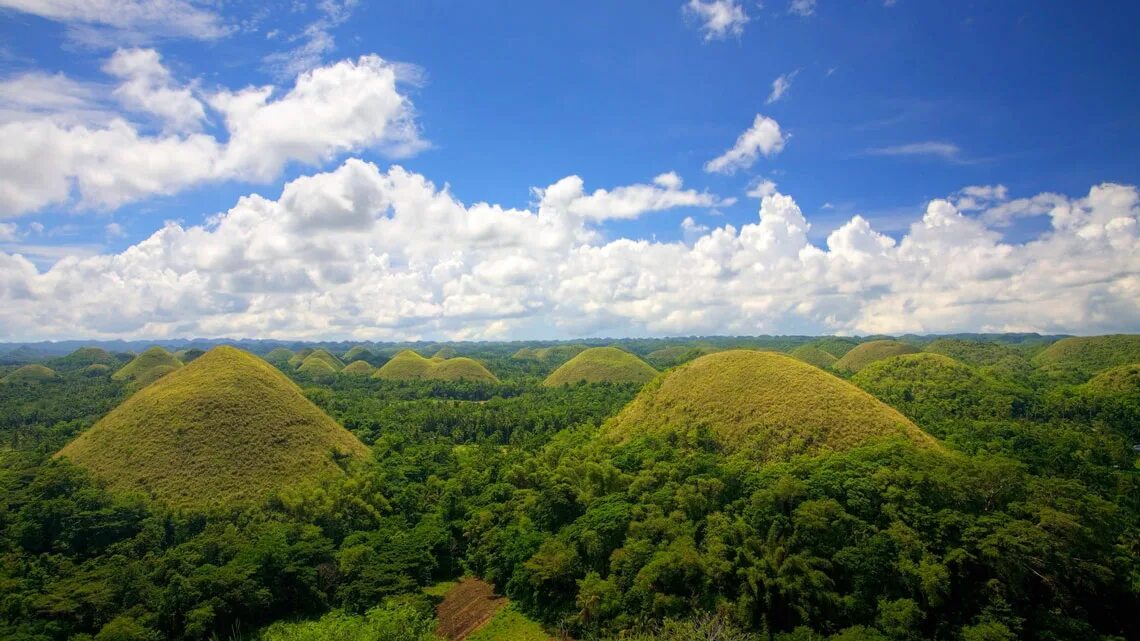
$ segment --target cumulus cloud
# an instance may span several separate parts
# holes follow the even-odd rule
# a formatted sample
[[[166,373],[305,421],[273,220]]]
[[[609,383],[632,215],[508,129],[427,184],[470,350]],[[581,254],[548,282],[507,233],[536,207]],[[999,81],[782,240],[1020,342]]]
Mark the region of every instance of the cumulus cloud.
[[[684,6],[685,13],[699,21],[705,41],[720,40],[725,39],[731,36],[738,37],[742,35],[744,27],[749,21],[749,17],[737,0],[689,0]]]
[[[816,0],[792,0],[789,5],[788,12],[797,15],[805,17],[812,16],[815,12]]]
[[[0,0],[0,8],[11,9],[69,25],[72,37],[90,44],[98,44],[113,41],[145,42],[158,38],[186,38],[204,40],[212,40],[228,35],[232,31],[217,14],[200,4],[181,0]]]
[[[23,339],[71,336],[244,336],[383,339],[608,335],[796,332],[806,328],[843,333],[1036,330],[1102,332],[1135,330],[1140,318],[1140,192],[1133,186],[1102,183],[1082,197],[1062,197],[1048,212],[1051,229],[1024,243],[1007,243],[982,215],[962,213],[950,199],[932,200],[898,241],[877,231],[859,215],[829,233],[822,248],[808,241],[811,225],[792,197],[773,190],[762,197],[755,222],[709,228],[690,216],[681,222],[684,243],[604,237],[598,221],[639,216],[658,209],[706,205],[712,197],[687,190],[672,172],[645,183],[588,192],[574,175],[534,192],[537,202],[523,210],[486,203],[465,204],[417,173],[350,159],[333,171],[303,177],[286,184],[277,200],[251,194],[203,226],[168,225],[118,254],[61,258],[44,272],[17,251],[0,251],[0,332]]]
[[[731,174],[738,170],[750,168],[761,154],[766,157],[781,152],[788,138],[782,133],[778,122],[771,118],[757,114],[751,127],[738,137],[733,147],[721,155],[707,162],[704,166],[705,172]]]
[[[781,75],[774,80],[772,84],[772,90],[766,102],[768,104],[774,103],[782,98],[790,88],[793,80],[800,71],[796,70],[789,73]]]
[[[298,75],[292,88],[283,95],[273,86],[197,91],[190,85],[178,85],[153,50],[137,49],[116,51],[104,68],[121,83],[109,93],[127,108],[162,123],[162,133],[154,134],[124,114],[106,111],[98,100],[88,98],[96,89],[57,77],[18,77],[0,88],[0,113],[8,114],[0,123],[0,138],[6,142],[0,150],[0,217],[19,215],[76,199],[78,207],[108,209],[153,195],[170,194],[203,182],[227,180],[270,181],[291,161],[313,166],[345,153],[374,148],[395,157],[408,156],[426,146],[419,134],[411,101],[399,90],[401,68],[373,55],[339,62]],[[26,98],[11,98],[28,85],[40,85],[43,102],[31,106]],[[217,137],[199,130],[202,121],[212,115],[222,124],[226,135]]]

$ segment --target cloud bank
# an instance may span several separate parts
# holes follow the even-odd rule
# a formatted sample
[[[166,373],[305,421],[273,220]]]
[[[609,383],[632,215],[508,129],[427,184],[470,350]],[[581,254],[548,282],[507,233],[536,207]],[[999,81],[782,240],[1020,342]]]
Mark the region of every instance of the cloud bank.
[[[961,193],[984,207],[967,215],[948,199],[932,200],[899,241],[882,234],[859,215],[831,232],[822,248],[808,242],[810,225],[792,197],[771,189],[762,197],[756,222],[710,228],[689,217],[683,222],[684,241],[606,240],[597,226],[607,220],[634,218],[678,207],[712,207],[718,197],[685,188],[679,176],[668,172],[647,183],[588,192],[577,175],[533,191],[535,202],[525,210],[485,203],[465,204],[421,175],[394,166],[384,171],[370,163],[351,158],[334,170],[287,182],[276,201],[252,194],[201,227],[171,223],[118,254],[63,258],[43,273],[21,255],[0,253],[0,335],[22,339],[86,336],[236,336],[382,339],[427,338],[474,339],[662,334],[817,332],[870,333],[977,331],[1123,331],[1140,326],[1140,193],[1132,186],[1102,183],[1082,197],[1031,198],[1012,215],[1047,215],[1050,228],[1027,243],[1007,244],[990,222],[1004,219],[987,212],[1014,203],[1003,188],[973,188]]]

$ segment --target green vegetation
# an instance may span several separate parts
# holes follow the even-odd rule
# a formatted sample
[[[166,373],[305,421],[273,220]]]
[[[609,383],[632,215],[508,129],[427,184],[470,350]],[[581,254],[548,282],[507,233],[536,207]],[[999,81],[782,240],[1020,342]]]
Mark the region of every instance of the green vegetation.
[[[303,348],[296,351],[287,361],[288,365],[294,369],[296,369],[303,363],[305,359],[317,350],[310,348]]]
[[[452,347],[448,346],[439,349],[433,354],[432,359],[451,359],[457,357],[457,351]]]
[[[851,374],[856,373],[868,365],[876,361],[895,356],[919,352],[919,350],[911,345],[891,340],[877,340],[857,345],[833,363],[833,369],[840,372]]]
[[[554,371],[543,383],[547,386],[558,386],[582,382],[591,383],[643,384],[653,379],[659,373],[655,369],[631,353],[612,347],[599,347],[588,349],[578,354]]]
[[[821,369],[828,369],[835,364],[838,358],[830,353],[823,350],[813,345],[804,345],[793,350],[790,354],[793,357],[804,362],[815,366]]]
[[[84,368],[93,365],[103,365],[109,367],[115,367],[119,365],[119,360],[110,353],[103,349],[90,347],[83,347],[77,349],[70,354],[53,360],[49,363],[57,370],[64,371]]]
[[[838,337],[824,337],[811,342],[810,344],[830,354],[838,359],[844,356],[860,343],[853,339]]]
[[[923,351],[947,356],[971,366],[980,366],[993,365],[1009,358],[1024,358],[1024,352],[1011,345],[988,341],[942,338],[927,344]]]
[[[111,368],[108,365],[97,363],[96,364],[88,365],[82,370],[85,375],[92,376],[110,376],[112,372]]]
[[[156,380],[156,374],[149,371],[156,368],[160,368],[157,373],[160,376],[184,366],[174,355],[162,348],[156,346],[148,349],[136,357],[112,375],[115,380],[133,383],[136,389]]]
[[[516,360],[535,360],[550,363],[563,363],[584,351],[588,348],[583,345],[564,344],[540,348],[521,348],[514,353],[512,358]]]
[[[319,360],[324,362],[337,372],[344,368],[344,362],[328,351],[323,349],[319,349],[314,351],[302,361],[302,366],[306,362],[313,360]]]
[[[205,350],[196,348],[180,350],[173,353],[175,357],[184,364],[187,364],[205,354]]]
[[[390,380],[429,380],[456,381],[460,380],[497,382],[497,378],[480,363],[472,359],[463,357],[448,359],[437,358],[427,359],[412,350],[404,350],[393,357],[383,366],[376,370],[372,377]]]
[[[59,455],[88,469],[114,489],[138,492],[174,506],[197,506],[257,501],[278,490],[343,474],[342,460],[363,456],[367,450],[351,435],[303,397],[299,389],[263,361],[243,351],[224,346],[214,348],[204,356],[137,393],[61,450]]]
[[[624,443],[643,435],[666,436],[693,441],[708,438],[732,452],[746,451],[749,457],[761,460],[782,460],[800,453],[849,449],[874,439],[901,437],[923,445],[934,445],[935,441],[896,411],[856,387],[817,368],[779,353],[736,350],[704,356],[676,369],[645,388],[603,431],[605,437]]]
[[[376,357],[366,346],[358,345],[351,348],[343,354],[342,359],[344,362],[349,363],[360,360],[365,361],[369,361]]]
[[[646,360],[657,368],[666,369],[689,361],[704,355],[718,351],[714,346],[697,344],[691,345],[673,345],[655,350],[646,355]]]
[[[591,641],[840,641],[1140,639],[1140,464],[1132,447],[1140,441],[1140,399],[1135,362],[1077,382],[1035,371],[1015,382],[996,375],[998,365],[1024,361],[1042,341],[1020,336],[954,337],[1011,346],[1020,353],[958,361],[928,352],[875,361],[847,381],[785,355],[802,345],[821,345],[808,337],[695,338],[719,349],[778,350],[718,352],[679,366],[648,384],[541,385],[554,364],[513,357],[519,344],[468,343],[458,349],[488,365],[502,381],[388,379],[345,375],[318,382],[291,368],[277,369],[244,353],[221,374],[205,371],[214,351],[127,398],[127,383],[44,360],[59,375],[34,385],[0,385],[0,638],[13,641],[390,639],[420,641],[465,626],[475,640],[562,637]],[[97,457],[121,474],[147,461],[196,497],[210,495],[225,475],[186,459],[198,444],[245,485],[274,484],[261,495],[222,501],[145,500],[149,493],[53,454],[70,441],[88,439],[125,413],[155,417]],[[273,461],[303,449],[275,418],[279,407],[290,422],[304,419],[365,443],[347,466],[322,445],[299,455],[302,478]],[[446,597],[473,578],[483,579],[484,607],[475,612]],[[191,416],[223,416],[235,442],[187,423]],[[635,339],[616,343],[645,355],[681,340]],[[170,431],[167,463],[145,458],[150,442]],[[941,438],[936,444],[908,422],[908,418]],[[226,389],[257,401],[229,402]],[[139,404],[162,395],[176,403]],[[445,345],[420,343],[431,354]]]
[[[1060,340],[1039,353],[1033,359],[1033,363],[1049,375],[1070,382],[1083,382],[1099,372],[1120,365],[1140,362],[1140,335],[1110,335],[1093,337],[1073,337]]]
[[[374,373],[375,369],[371,364],[363,360],[357,360],[351,362],[342,369],[340,373],[349,376],[370,376]]]
[[[24,383],[34,383],[52,379],[57,376],[55,371],[42,365],[36,364],[31,364],[20,367],[1,379],[0,382],[9,384]]]
[[[927,430],[937,435],[945,435],[945,422],[991,419],[1006,420],[1023,415],[1028,404],[1026,391],[987,378],[968,366],[947,356],[931,353],[917,353],[880,360],[867,365],[850,381],[895,408]]]
[[[297,373],[309,380],[314,381],[329,381],[336,377],[338,370],[327,360],[314,353],[304,360],[297,369]]]
[[[499,610],[485,625],[466,637],[467,641],[553,641],[552,637],[546,633],[540,624],[528,618],[515,607],[509,605]]]
[[[264,357],[266,361],[275,364],[286,364],[295,355],[292,351],[283,347],[278,347],[267,353]]]

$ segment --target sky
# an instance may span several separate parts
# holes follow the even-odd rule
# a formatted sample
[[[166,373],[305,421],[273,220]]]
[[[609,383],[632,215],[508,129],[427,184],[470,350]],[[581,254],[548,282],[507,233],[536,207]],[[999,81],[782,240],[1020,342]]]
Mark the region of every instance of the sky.
[[[1133,33],[1140,7],[1131,2],[863,0],[673,0],[555,3],[401,1],[0,0],[0,340],[200,337],[392,340],[493,340],[636,336],[1021,332],[1091,334],[1140,331],[1140,47]]]

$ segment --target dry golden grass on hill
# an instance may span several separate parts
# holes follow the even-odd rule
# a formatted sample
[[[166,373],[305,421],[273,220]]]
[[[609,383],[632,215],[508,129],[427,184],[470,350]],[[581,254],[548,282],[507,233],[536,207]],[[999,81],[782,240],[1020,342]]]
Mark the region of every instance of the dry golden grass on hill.
[[[592,383],[626,383],[643,384],[654,378],[659,372],[633,354],[614,347],[598,347],[583,351],[557,369],[544,381],[544,386],[553,387],[581,382]]]

